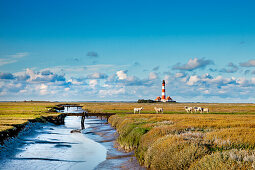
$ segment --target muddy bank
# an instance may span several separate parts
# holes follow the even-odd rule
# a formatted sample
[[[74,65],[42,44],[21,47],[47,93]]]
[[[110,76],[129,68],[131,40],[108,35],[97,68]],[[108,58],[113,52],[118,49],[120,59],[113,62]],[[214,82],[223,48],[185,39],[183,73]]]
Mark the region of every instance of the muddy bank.
[[[64,120],[66,116],[66,114],[61,114],[57,116],[53,116],[43,117],[43,116],[39,118],[28,120],[26,123],[13,125],[12,124],[13,128],[5,130],[0,132],[0,144],[3,145],[4,143],[4,141],[8,140],[10,138],[17,136],[21,130],[22,130],[30,123],[36,123],[36,122],[40,123],[44,123],[49,122],[58,125],[60,125],[64,124]]]
[[[107,120],[100,120],[96,119],[98,120],[86,124],[90,126],[90,127],[84,130],[83,131],[84,134],[91,139],[103,145],[107,150],[106,160],[102,162],[95,168],[96,170],[105,169],[109,170],[116,169],[130,169],[145,170],[146,168],[140,166],[135,156],[134,157],[134,152],[127,152],[123,151],[116,141],[118,135],[116,131],[111,125],[107,123]]]

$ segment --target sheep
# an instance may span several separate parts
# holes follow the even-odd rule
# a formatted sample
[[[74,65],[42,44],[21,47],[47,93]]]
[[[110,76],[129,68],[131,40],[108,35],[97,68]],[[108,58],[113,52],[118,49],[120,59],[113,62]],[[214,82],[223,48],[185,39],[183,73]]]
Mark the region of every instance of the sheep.
[[[143,107],[139,108],[134,108],[134,115],[137,111],[140,115],[141,110],[143,110]]]
[[[204,107],[203,112],[205,112],[209,113],[209,108],[205,108]]]
[[[198,111],[201,113],[203,113],[204,108],[200,107],[198,107]]]
[[[159,108],[155,107],[154,108],[157,114],[160,112],[163,114],[163,108]]]
[[[188,107],[186,106],[184,107],[187,113],[191,112],[192,114],[192,107]]]
[[[195,107],[194,105],[193,109],[195,113],[199,111],[198,107]]]

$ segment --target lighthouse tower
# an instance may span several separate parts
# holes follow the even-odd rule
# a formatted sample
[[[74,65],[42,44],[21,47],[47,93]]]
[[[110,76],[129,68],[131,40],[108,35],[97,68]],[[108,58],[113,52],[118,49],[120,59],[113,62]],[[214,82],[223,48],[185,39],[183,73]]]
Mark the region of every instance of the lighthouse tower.
[[[163,80],[162,85],[162,94],[161,99],[159,95],[155,100],[157,102],[177,102],[175,101],[169,96],[166,97],[165,90],[165,80]]]
[[[162,85],[162,95],[161,99],[164,103],[166,99],[165,90],[165,80],[163,80]]]

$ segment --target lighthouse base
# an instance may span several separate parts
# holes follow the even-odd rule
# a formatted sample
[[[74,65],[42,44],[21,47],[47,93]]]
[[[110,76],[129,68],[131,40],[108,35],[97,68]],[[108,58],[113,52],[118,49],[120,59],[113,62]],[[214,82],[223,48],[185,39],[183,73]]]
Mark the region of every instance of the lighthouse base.
[[[161,102],[177,102],[173,100],[160,99],[162,100],[156,100],[154,101]]]

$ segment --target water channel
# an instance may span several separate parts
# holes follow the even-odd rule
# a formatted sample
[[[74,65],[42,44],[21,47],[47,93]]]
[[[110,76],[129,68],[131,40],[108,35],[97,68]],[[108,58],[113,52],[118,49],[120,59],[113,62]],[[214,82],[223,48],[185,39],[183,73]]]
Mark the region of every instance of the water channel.
[[[115,131],[107,122],[105,119],[99,119],[96,117],[89,117],[85,119],[85,129],[77,133],[70,133],[74,130],[81,129],[81,116],[66,116],[64,125],[56,125],[49,123],[29,123],[23,131],[16,137],[6,142],[0,149],[0,169],[10,170],[15,169],[28,169],[26,170],[35,169],[73,169],[77,170],[82,169],[86,170],[95,169],[144,169],[139,166],[135,158],[132,153],[125,153],[117,150],[114,146],[114,142],[116,138]]]

